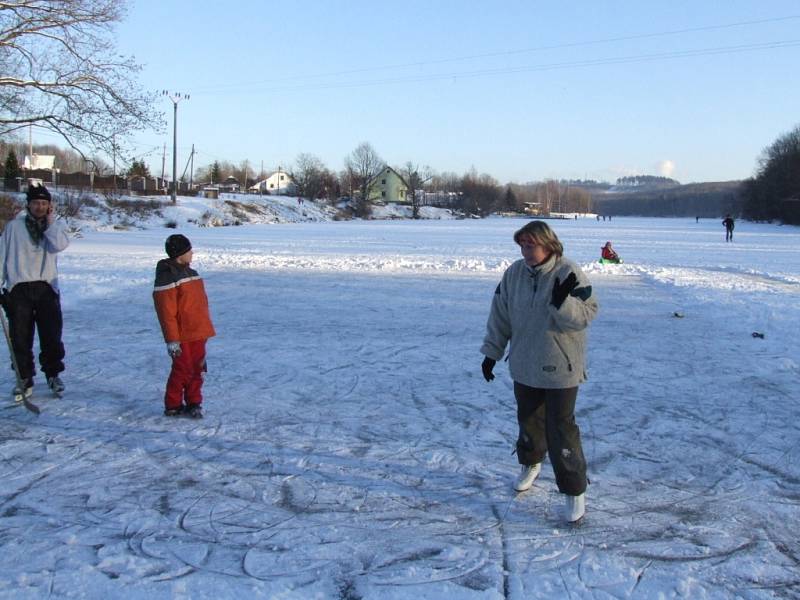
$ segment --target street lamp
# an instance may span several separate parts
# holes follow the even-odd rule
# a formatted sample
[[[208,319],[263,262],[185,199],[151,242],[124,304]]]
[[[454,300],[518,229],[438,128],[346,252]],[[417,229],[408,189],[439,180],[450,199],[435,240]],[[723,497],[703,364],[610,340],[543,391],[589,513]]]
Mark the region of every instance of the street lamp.
[[[173,93],[163,90],[162,95],[169,97],[173,103],[174,109],[173,132],[173,174],[172,203],[177,204],[177,187],[178,183],[177,178],[177,112],[178,102],[181,100],[187,100],[191,97],[186,94],[182,94],[177,92]]]

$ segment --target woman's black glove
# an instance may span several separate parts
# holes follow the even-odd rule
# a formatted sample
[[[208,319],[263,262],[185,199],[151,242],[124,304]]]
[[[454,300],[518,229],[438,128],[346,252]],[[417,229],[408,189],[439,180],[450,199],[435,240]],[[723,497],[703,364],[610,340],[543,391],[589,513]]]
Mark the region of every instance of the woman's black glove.
[[[572,271],[562,284],[557,276],[553,286],[551,304],[557,309],[559,309],[569,294],[577,287],[578,283],[576,275]]]
[[[485,357],[481,365],[484,378],[488,383],[494,379],[493,371],[496,361],[488,357]]]

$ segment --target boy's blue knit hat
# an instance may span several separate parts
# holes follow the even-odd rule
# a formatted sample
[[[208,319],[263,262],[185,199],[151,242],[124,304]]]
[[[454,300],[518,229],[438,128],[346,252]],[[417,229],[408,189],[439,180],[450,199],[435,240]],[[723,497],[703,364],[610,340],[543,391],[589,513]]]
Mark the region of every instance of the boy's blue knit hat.
[[[181,234],[173,234],[168,237],[165,244],[165,249],[169,258],[177,258],[192,249],[191,243],[187,237]]]

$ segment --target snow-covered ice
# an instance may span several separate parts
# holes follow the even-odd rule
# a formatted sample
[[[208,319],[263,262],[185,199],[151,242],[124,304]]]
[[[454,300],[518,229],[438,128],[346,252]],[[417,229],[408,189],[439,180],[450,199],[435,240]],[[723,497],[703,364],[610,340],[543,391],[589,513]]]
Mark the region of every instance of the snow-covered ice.
[[[602,309],[589,334],[590,380],[580,390],[577,412],[591,479],[585,520],[576,526],[565,526],[549,463],[530,492],[514,494],[516,424],[511,381],[503,364],[490,385],[481,378],[479,349],[494,289],[504,269],[519,256],[510,236],[523,219],[454,221],[333,222],[179,229],[194,241],[196,267],[204,277],[218,336],[210,341],[204,421],[165,419],[160,412],[169,362],[151,304],[152,275],[170,230],[84,232],[60,258],[67,355],[66,397],[54,401],[39,391],[40,417],[8,402],[0,412],[1,508],[0,598],[260,598],[490,599],[495,598],[792,598],[800,596],[800,351],[800,232],[797,228],[739,222],[730,245],[718,220],[635,219],[552,221],[570,257],[581,264],[591,278]],[[625,265],[600,265],[595,261],[606,240],[612,240]],[[11,390],[14,375],[5,369],[0,384]]]

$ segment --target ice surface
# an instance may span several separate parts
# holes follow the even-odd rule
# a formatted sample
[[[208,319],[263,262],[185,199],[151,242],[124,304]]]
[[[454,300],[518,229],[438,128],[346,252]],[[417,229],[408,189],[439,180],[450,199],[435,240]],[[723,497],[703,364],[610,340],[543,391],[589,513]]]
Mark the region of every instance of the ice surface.
[[[494,288],[506,266],[519,257],[511,237],[523,220],[495,219],[460,221],[328,222],[219,228],[181,228],[195,246],[195,266],[204,277],[218,336],[210,341],[204,421],[163,418],[162,394],[169,366],[151,301],[153,270],[170,230],[83,233],[60,258],[67,355],[63,400],[46,399],[41,374],[36,381],[41,417],[9,403],[1,411],[0,597],[253,598],[727,598],[797,597],[800,593],[800,457],[798,416],[800,391],[800,230],[739,222],[732,245],[717,220],[635,219],[552,221],[570,257],[584,266],[602,306],[589,335],[590,379],[579,393],[577,413],[589,466],[586,519],[567,527],[549,463],[529,493],[514,494],[516,424],[511,380],[502,362],[491,385],[481,378],[479,349]],[[598,265],[600,247],[610,238],[626,263]],[[10,369],[0,385],[14,386]]]

